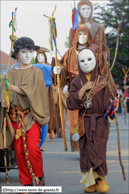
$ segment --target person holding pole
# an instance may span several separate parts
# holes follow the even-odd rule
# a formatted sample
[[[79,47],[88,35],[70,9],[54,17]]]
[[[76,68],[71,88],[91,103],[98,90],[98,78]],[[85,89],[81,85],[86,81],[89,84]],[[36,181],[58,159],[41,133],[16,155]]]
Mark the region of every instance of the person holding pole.
[[[89,29],[83,24],[78,24],[77,30],[76,31],[75,36],[73,40],[73,47],[72,47],[69,49],[67,51],[63,56],[61,60],[59,61],[58,65],[59,65],[58,67],[54,67],[54,71],[56,74],[56,69],[57,69],[57,73],[60,72],[62,72],[63,69],[66,69],[68,73],[68,74],[67,78],[66,75],[63,83],[62,81],[62,86],[66,86],[65,85],[68,81],[69,88],[70,90],[70,85],[72,80],[76,77],[78,76],[78,52],[83,48],[91,48],[96,54],[96,55],[98,62],[98,73],[101,74],[105,71],[104,67],[106,62],[104,58],[103,54],[101,50],[97,45],[93,44],[92,43],[92,36]],[[69,114],[70,126],[70,136],[71,150],[72,152],[80,150],[79,149],[79,142],[77,141],[73,141],[72,136],[75,129],[77,125],[78,115],[78,110],[72,110],[74,111],[68,110]],[[58,70],[61,66],[61,71]]]
[[[1,104],[0,109],[2,115],[3,107],[7,108],[7,102],[4,97],[5,93],[5,89],[9,91],[10,106],[9,111],[7,114],[7,124],[6,122],[7,130],[9,127],[7,138],[8,146],[10,146],[13,142],[13,146],[15,150],[20,180],[22,185],[28,186],[33,185],[33,181],[32,176],[35,180],[37,185],[45,186],[43,167],[43,162],[39,144],[40,133],[40,129],[47,123],[48,123],[50,118],[49,111],[48,95],[46,86],[45,85],[42,71],[40,69],[33,66],[30,63],[33,56],[33,51],[41,48],[35,45],[33,40],[27,37],[22,37],[17,39],[13,47],[14,50],[11,57],[18,60],[18,66],[15,67],[9,70],[8,78],[8,82],[4,82],[0,87],[1,96],[0,99]],[[10,132],[12,128],[14,132],[11,134]],[[12,142],[9,142],[11,138]]]
[[[54,13],[56,9],[56,5],[55,4],[55,8],[52,14],[52,17],[51,17],[44,15],[42,15],[48,18],[49,18],[50,35],[51,51],[53,48],[53,44],[54,42],[55,54],[55,64],[58,69],[57,60],[57,52],[59,52],[57,48],[56,35],[57,37],[56,21],[55,23]],[[61,122],[62,132],[64,143],[64,147],[66,152],[68,150],[67,148],[67,144],[65,134],[65,130],[64,121],[63,112],[62,101],[61,90],[61,86],[60,77],[58,73],[57,74],[57,82],[59,97],[59,106],[60,114]]]
[[[106,79],[102,76],[98,75],[98,64],[97,59],[95,54],[92,49],[87,48],[83,48],[85,49],[80,50],[78,54],[78,62],[79,76],[72,81],[69,93],[67,100],[67,105],[69,110],[73,111],[74,110],[79,110],[78,129],[76,133],[79,133],[80,162],[80,166],[82,174],[82,178],[80,182],[81,184],[85,185],[84,191],[91,193],[98,191],[101,193],[105,193],[109,191],[109,186],[105,178],[107,174],[106,155],[106,149],[109,132],[109,127],[108,118],[104,116],[108,109],[111,103],[113,103],[113,109],[115,110],[117,102],[117,99],[111,100],[111,96],[107,84]],[[112,114],[109,110],[109,116]]]
[[[107,61],[107,50],[105,46],[105,45],[107,46],[106,36],[104,31],[104,27],[101,25],[97,23],[92,20],[93,6],[93,5],[90,0],[80,0],[80,1],[77,6],[78,13],[80,17],[80,22],[77,24],[83,24],[88,27],[92,36],[92,43],[98,46],[99,46],[102,51],[105,61]],[[114,81],[111,72],[109,75],[109,80],[111,84],[111,86],[116,97],[118,95],[117,93],[117,89],[116,89]],[[69,47],[70,49],[73,45],[73,38],[74,40],[73,31],[71,27],[69,34]],[[104,69],[103,74],[105,74],[106,76],[108,69],[108,64],[110,63],[108,60],[108,63],[102,64],[102,65]],[[106,66],[103,66],[104,65]]]

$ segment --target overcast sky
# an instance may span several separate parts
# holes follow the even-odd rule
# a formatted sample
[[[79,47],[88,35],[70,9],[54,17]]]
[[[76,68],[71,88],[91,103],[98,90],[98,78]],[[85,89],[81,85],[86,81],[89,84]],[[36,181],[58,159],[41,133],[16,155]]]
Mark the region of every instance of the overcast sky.
[[[26,36],[31,38],[34,40],[35,44],[41,46],[41,47],[45,47],[50,49],[48,38],[49,38],[49,31],[48,18],[44,17],[43,14],[50,16],[52,16],[52,12],[57,4],[57,8],[54,15],[56,19],[57,33],[58,37],[57,38],[57,46],[59,51],[62,57],[66,50],[66,49],[64,45],[67,36],[69,36],[69,31],[72,25],[72,19],[71,21],[72,13],[72,8],[74,8],[74,1],[69,1],[71,0],[65,1],[64,0],[58,1],[48,1],[50,0],[44,1],[46,0],[38,1],[11,1],[1,0],[1,46],[0,50],[4,51],[5,53],[9,54],[11,46],[11,42],[9,38],[9,36],[12,32],[11,28],[9,28],[9,23],[11,19],[12,10],[13,11],[15,11],[16,6],[17,8],[17,15],[18,31],[14,34],[18,37]],[[91,1],[93,4],[98,3],[103,4],[101,3],[105,4],[109,1],[104,1],[100,0],[102,1]],[[51,62],[51,54],[47,54],[48,60],[48,62]],[[76,8],[79,1],[75,1]]]

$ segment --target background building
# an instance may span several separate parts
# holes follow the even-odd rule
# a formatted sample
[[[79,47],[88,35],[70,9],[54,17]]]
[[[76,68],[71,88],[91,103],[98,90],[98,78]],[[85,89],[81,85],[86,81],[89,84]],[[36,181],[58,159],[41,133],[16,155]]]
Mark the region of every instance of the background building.
[[[8,62],[9,56],[9,55],[2,51],[0,51],[0,84],[2,81],[2,79],[4,75],[4,71],[6,70]],[[16,62],[12,57],[10,60],[10,64],[9,65],[11,66],[15,64]]]

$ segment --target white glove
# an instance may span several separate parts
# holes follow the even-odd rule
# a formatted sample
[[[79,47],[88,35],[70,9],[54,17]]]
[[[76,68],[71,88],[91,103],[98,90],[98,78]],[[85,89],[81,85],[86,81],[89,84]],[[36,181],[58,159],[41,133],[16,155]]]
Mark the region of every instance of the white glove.
[[[54,66],[53,70],[54,74],[60,74],[61,72],[61,67],[59,66]]]
[[[68,85],[65,85],[63,89],[63,93],[65,93],[66,94],[68,90]]]

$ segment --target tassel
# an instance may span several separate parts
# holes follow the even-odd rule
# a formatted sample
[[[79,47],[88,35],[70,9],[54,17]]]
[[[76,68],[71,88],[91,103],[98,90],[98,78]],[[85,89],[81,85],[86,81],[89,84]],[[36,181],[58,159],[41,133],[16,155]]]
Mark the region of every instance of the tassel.
[[[6,95],[7,107],[9,111],[9,93],[10,92],[6,91]]]
[[[12,25],[12,22],[10,20],[9,27],[10,29]]]
[[[57,30],[55,21],[54,19],[54,22],[55,34],[57,38]]]
[[[74,19],[73,28],[72,29],[76,31],[78,23],[78,11],[79,10],[75,9],[75,14]]]

